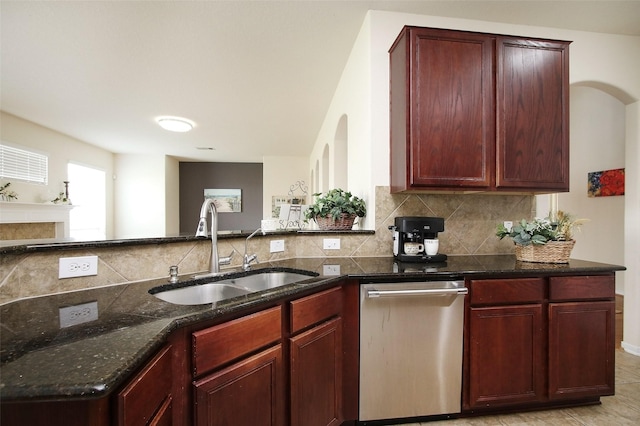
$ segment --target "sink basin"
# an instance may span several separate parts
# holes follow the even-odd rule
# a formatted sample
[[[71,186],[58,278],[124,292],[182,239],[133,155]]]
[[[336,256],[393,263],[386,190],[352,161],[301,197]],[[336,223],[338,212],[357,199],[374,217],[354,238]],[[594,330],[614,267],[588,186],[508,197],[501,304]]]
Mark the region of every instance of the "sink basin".
[[[232,298],[278,287],[309,279],[315,275],[307,275],[295,272],[277,271],[268,271],[264,272],[259,272],[249,275],[224,279],[213,282],[202,284],[196,284],[180,288],[156,292],[151,289],[150,293],[161,300],[172,303],[182,305],[194,305],[215,303],[224,300]]]
[[[217,284],[227,284],[232,285],[255,292],[278,287],[312,278],[311,276],[298,273],[274,271],[250,275],[241,277],[222,280],[217,282]]]
[[[194,305],[214,303],[223,300],[245,295],[252,292],[249,290],[226,284],[214,283],[199,285],[194,285],[182,288],[169,290],[153,294],[156,297],[167,302],[182,305]]]

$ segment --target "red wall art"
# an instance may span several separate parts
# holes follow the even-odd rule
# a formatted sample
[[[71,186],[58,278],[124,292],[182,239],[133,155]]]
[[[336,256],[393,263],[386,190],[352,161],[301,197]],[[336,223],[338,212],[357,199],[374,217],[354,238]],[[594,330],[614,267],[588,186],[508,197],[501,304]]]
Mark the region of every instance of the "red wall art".
[[[594,197],[624,195],[625,191],[625,168],[615,169],[588,173],[588,197]]]

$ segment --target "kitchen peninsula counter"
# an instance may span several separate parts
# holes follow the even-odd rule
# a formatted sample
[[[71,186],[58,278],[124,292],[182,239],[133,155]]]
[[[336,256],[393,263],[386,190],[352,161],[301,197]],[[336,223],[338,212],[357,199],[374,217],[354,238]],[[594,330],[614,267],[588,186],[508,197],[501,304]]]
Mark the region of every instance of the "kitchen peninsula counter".
[[[61,397],[82,399],[103,397],[119,386],[151,356],[166,340],[170,333],[181,327],[258,308],[280,299],[330,287],[342,278],[389,281],[426,278],[520,276],[552,276],[609,273],[626,269],[622,266],[571,259],[568,264],[542,264],[519,262],[511,255],[488,255],[484,256],[452,256],[443,264],[397,263],[389,257],[353,258],[302,258],[259,264],[253,269],[274,268],[286,268],[317,272],[319,276],[294,284],[235,298],[223,303],[192,306],[177,305],[165,302],[148,293],[149,289],[169,283],[164,279],[117,285],[21,300],[0,306],[1,325],[2,329],[0,351],[0,394],[3,400],[52,399]],[[98,320],[66,328],[59,328],[59,308],[93,301],[98,302]],[[323,275],[330,272],[336,275]]]

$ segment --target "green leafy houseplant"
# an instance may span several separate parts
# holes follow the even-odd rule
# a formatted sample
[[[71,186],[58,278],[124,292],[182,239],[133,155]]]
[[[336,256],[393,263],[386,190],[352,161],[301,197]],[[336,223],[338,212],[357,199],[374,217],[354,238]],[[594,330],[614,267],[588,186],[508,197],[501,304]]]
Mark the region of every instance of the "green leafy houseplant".
[[[319,219],[331,218],[334,221],[338,221],[345,217],[349,217],[353,219],[356,217],[364,217],[366,214],[366,209],[365,202],[360,198],[353,195],[349,192],[339,188],[329,190],[326,194],[318,193],[312,194],[316,198],[314,203],[305,211],[305,221],[314,220],[320,225]]]
[[[551,241],[569,241],[573,239],[573,231],[585,222],[587,219],[575,219],[569,214],[562,211],[558,211],[558,217],[557,221],[551,221],[549,217],[542,219],[536,218],[532,221],[528,222],[524,219],[514,225],[511,230],[507,229],[503,224],[499,224],[495,235],[501,239],[505,237],[511,237],[515,244],[523,246],[534,245],[544,245]]]

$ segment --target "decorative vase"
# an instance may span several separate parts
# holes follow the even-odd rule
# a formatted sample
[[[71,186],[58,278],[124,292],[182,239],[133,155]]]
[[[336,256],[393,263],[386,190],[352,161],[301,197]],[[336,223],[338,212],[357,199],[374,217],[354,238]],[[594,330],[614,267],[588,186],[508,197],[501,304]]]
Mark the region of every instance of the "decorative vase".
[[[356,215],[350,215],[343,213],[338,219],[334,219],[332,216],[322,217],[316,217],[315,219],[317,223],[320,230],[351,230],[355,221]]]
[[[575,244],[575,240],[570,240],[568,241],[548,241],[546,244],[542,245],[531,244],[526,246],[515,244],[515,250],[516,260],[525,262],[548,263],[568,263],[571,252]]]

